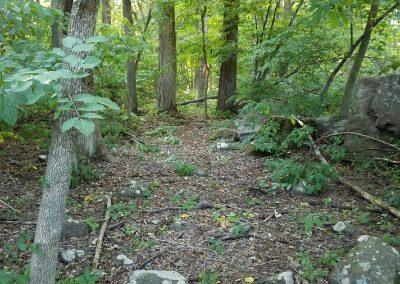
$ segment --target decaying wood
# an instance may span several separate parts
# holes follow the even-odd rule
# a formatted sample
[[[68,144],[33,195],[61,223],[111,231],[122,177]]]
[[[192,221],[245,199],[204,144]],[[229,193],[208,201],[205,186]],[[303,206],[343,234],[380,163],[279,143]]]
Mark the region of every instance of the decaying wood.
[[[104,234],[107,228],[107,225],[110,218],[110,214],[109,209],[111,206],[111,198],[107,195],[105,196],[107,203],[106,212],[103,224],[102,225],[98,238],[96,247],[95,254],[92,265],[92,270],[93,272],[97,271],[99,263],[100,256]]]
[[[175,104],[178,106],[181,106],[190,104],[195,103],[203,102],[207,99],[208,100],[215,99],[219,98],[217,96],[214,96],[210,97],[204,98],[188,101]]]
[[[380,198],[376,197],[365,191],[359,186],[354,184],[345,178],[343,177],[339,177],[339,181],[354,191],[360,196],[366,200],[377,206],[390,212],[390,213],[400,219],[400,211],[382,200]],[[322,163],[329,165],[329,164],[322,154],[319,148],[313,138],[309,135],[309,139],[315,154],[316,154]],[[386,145],[390,145],[395,148],[399,148],[396,146],[380,140],[376,138],[365,135],[359,134],[355,134],[352,132],[343,132],[339,133],[330,135],[331,136],[343,134],[349,134],[358,135],[358,136],[362,135],[362,137],[369,138],[377,141],[382,142]],[[300,119],[295,118],[298,124],[303,128],[304,124]]]
[[[400,161],[388,159],[386,158],[380,158],[377,157],[373,158],[374,160],[381,161],[396,165],[400,165]]]

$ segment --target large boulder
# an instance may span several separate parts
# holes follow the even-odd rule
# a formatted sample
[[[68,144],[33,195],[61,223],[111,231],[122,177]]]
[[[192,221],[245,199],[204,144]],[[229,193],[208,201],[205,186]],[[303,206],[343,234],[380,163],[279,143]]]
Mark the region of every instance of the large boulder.
[[[400,75],[388,75],[390,76],[364,78],[360,79],[355,93],[353,98],[352,111],[349,120],[349,124],[348,131],[361,133],[371,136],[384,136],[388,135],[396,137],[400,137]],[[350,158],[360,159],[364,159],[369,157],[386,156],[390,149],[378,142],[368,139],[352,135],[346,135],[344,145],[348,150]]]
[[[379,284],[400,284],[400,255],[398,251],[391,246],[387,244],[382,240],[376,237],[363,235],[358,239],[359,243],[338,263],[329,276],[329,283],[333,284],[352,283]]]
[[[146,270],[137,270],[130,276],[128,284],[187,284],[188,282],[185,277],[178,273],[179,272],[171,271]]]
[[[255,280],[255,284],[294,284],[294,281],[293,274],[291,271],[287,271],[285,272],[279,273],[279,274],[268,277],[264,279],[260,279],[256,281]]]

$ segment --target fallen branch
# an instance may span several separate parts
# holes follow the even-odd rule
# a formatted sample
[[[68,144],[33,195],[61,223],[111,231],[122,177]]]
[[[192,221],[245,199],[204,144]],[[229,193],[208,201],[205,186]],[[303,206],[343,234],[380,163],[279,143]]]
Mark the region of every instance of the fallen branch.
[[[0,223],[9,224],[13,224],[17,225],[18,224],[27,225],[31,225],[33,226],[37,224],[37,222],[33,221],[26,221],[10,220],[0,220]]]
[[[370,136],[359,133],[353,132],[338,132],[340,133],[336,133],[324,136],[316,140],[314,143],[317,143],[322,140],[325,139],[336,136],[348,135],[352,135],[361,137],[369,139],[375,141],[392,148],[395,149],[400,152],[400,147],[399,147],[395,145],[379,139],[375,137]],[[300,120],[295,119],[298,121]]]
[[[10,205],[0,198],[0,203],[1,203],[13,211],[19,214],[24,215],[22,212],[16,209]]]
[[[400,211],[382,200],[380,198],[376,197],[365,191],[358,186],[349,181],[343,177],[339,177],[339,181],[357,193],[363,198],[375,205],[388,211],[392,214],[398,218],[400,218]],[[310,141],[315,154],[316,154],[322,163],[329,165],[329,164],[322,154],[316,143],[310,135],[308,137]],[[387,143],[376,138],[361,134],[350,132],[343,132],[339,133],[326,136],[326,137],[331,136],[346,134],[351,134],[356,135],[375,140],[379,142],[382,142],[400,150],[397,146]],[[302,128],[304,124],[300,119],[295,118],[295,119]]]
[[[171,211],[169,210],[175,211],[182,210],[182,208],[180,207],[163,207],[165,208],[161,208],[152,210],[143,210],[139,212],[144,213],[150,213],[148,214],[158,213],[166,211]]]
[[[110,214],[109,209],[111,206],[111,198],[107,195],[105,196],[107,203],[106,212],[103,224],[102,225],[98,238],[96,247],[95,254],[92,265],[92,270],[93,272],[97,271],[99,263],[100,253],[101,253],[102,245],[104,234],[106,230],[108,222],[110,218]]]
[[[208,100],[215,99],[219,98],[217,96],[213,96],[211,97],[203,98],[189,101],[178,103],[177,102],[176,106],[181,106],[190,104],[195,103],[202,102],[206,100],[206,99]]]
[[[386,158],[380,158],[376,157],[372,159],[376,160],[386,162],[391,164],[400,165],[400,161],[388,159]]]

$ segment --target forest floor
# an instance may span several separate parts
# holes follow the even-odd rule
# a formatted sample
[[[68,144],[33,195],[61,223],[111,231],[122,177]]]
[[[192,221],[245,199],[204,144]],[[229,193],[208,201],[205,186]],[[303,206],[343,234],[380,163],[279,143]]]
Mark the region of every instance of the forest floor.
[[[198,281],[200,272],[218,272],[220,283],[244,283],[247,276],[258,279],[291,269],[299,283],[304,271],[330,270],[329,262],[337,260],[333,253],[340,256],[355,244],[357,236],[339,235],[331,229],[336,221],[352,221],[361,234],[381,236],[385,234],[400,235],[400,222],[383,212],[367,211],[368,203],[337,182],[330,182],[329,189],[321,195],[307,196],[279,190],[270,193],[258,190],[260,180],[264,179],[267,185],[271,182],[270,174],[264,168],[265,157],[255,156],[246,151],[246,147],[238,142],[226,141],[229,145],[228,149],[218,149],[218,142],[211,139],[220,122],[211,120],[207,123],[200,119],[183,119],[173,122],[156,122],[150,119],[133,137],[127,136],[125,144],[107,152],[113,158],[102,162],[98,166],[99,176],[96,180],[84,183],[71,190],[68,200],[68,216],[78,220],[84,220],[101,225],[106,209],[104,195],[111,195],[114,213],[109,224],[123,224],[105,232],[99,268],[103,273],[99,283],[125,283],[132,271],[138,269],[173,270],[185,275],[193,284]],[[37,157],[47,153],[32,146],[7,140],[3,145],[0,172],[0,197],[23,213],[20,215],[0,207],[0,270],[4,267],[22,269],[29,259],[29,253],[17,248],[15,256],[11,252],[24,230],[34,233],[34,224],[12,221],[7,223],[3,220],[35,221],[40,201],[40,180],[43,175],[46,163]],[[73,277],[90,269],[99,227],[85,237],[66,240],[61,243],[62,248],[84,249],[87,253],[76,262],[66,265],[60,261],[59,270],[62,277]],[[132,180],[149,182],[151,195],[145,199],[119,200],[118,193]],[[224,235],[239,224],[251,224],[252,230],[242,238],[228,239],[213,243],[210,239]],[[186,161],[197,168],[195,175],[183,177],[175,173],[171,164],[172,160]],[[307,233],[303,217],[316,212],[324,217],[324,226],[315,226]],[[147,135],[152,131],[168,126],[174,126],[168,145],[163,135]],[[133,260],[133,266],[120,265],[116,259],[118,254],[123,254]],[[350,176],[353,182],[363,185],[367,182],[368,173]],[[168,207],[180,206],[188,210],[169,210],[153,213],[144,211]],[[197,202],[212,204],[215,208],[193,209]],[[307,259],[311,260],[312,268],[303,266]],[[135,210],[130,209],[132,204],[136,206]]]

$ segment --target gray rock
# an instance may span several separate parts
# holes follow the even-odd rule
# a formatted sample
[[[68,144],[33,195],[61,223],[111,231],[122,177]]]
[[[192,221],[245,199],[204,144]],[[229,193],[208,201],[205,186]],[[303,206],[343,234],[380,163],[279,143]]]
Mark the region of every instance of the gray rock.
[[[182,231],[189,231],[197,229],[197,225],[191,222],[183,221],[179,221],[181,222],[176,222],[171,225],[171,228],[175,230]]]
[[[398,251],[391,246],[387,244],[382,240],[376,237],[364,235],[358,238],[359,244],[352,248],[348,254],[338,263],[329,276],[329,283],[335,284],[352,283],[385,284],[400,284],[400,255]]]
[[[120,265],[129,266],[133,266],[133,264],[134,262],[129,258],[125,255],[121,254],[117,256],[117,260]]]
[[[395,137],[400,137],[400,74],[380,77],[363,78],[359,80],[355,94],[353,98],[352,109],[348,129],[349,131],[358,132],[372,136],[377,136],[389,134]],[[371,157],[387,156],[387,150],[392,150],[377,142],[352,135],[346,135],[344,145],[349,151],[348,159],[367,159]]]
[[[85,251],[84,250],[74,249],[66,249],[68,250],[63,250],[60,254],[60,258],[64,263],[69,264],[73,262],[79,258],[83,257],[85,255]]]
[[[188,282],[185,277],[177,272],[173,271],[168,271],[146,270],[137,270],[130,276],[128,284],[187,284]]]
[[[144,181],[139,181],[131,180],[128,184],[124,189],[117,193],[117,196],[122,199],[143,199],[148,198],[151,194],[148,183]]]
[[[83,237],[89,233],[89,229],[86,223],[72,219],[67,219],[63,224],[61,238],[62,240],[71,238],[75,237],[78,238]]]
[[[224,141],[220,142],[219,141],[216,145],[216,148],[219,150],[228,150],[230,147],[230,145]]]
[[[321,117],[313,119],[311,123],[313,125],[317,132],[320,136],[324,136],[340,132],[342,132],[346,131],[348,124],[348,120],[344,119],[342,119],[332,116],[323,116],[325,117]]]
[[[195,208],[198,210],[210,209],[214,208],[214,205],[205,201],[200,201],[196,206]]]
[[[354,225],[347,221],[343,222],[344,221],[339,221],[333,226],[333,230],[338,233],[341,234],[346,234],[352,236],[358,236],[360,233],[357,227],[354,226]]]
[[[273,276],[268,277],[264,279],[260,279],[256,281],[255,280],[255,284],[293,284],[294,282],[293,273],[290,271],[286,271]]]
[[[212,138],[213,140],[220,139],[232,139],[234,138],[236,134],[236,130],[235,129],[223,128],[219,128],[213,136]]]

